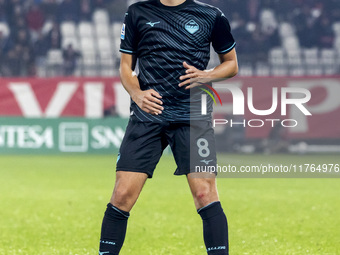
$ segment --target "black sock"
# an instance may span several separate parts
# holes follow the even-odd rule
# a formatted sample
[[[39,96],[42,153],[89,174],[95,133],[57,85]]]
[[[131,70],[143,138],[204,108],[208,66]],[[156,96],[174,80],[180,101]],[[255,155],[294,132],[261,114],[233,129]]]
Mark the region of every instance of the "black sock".
[[[112,255],[118,255],[121,249],[124,242],[126,231],[127,225],[127,221],[130,215],[129,213],[121,210],[115,207],[109,203],[106,210],[103,220],[102,226],[101,233],[100,245],[99,254]]]
[[[225,215],[221,206],[220,202],[214,202],[198,210],[198,214],[199,213],[203,221],[203,228],[204,240],[207,250],[208,255],[229,255],[228,232],[228,228],[227,219]]]

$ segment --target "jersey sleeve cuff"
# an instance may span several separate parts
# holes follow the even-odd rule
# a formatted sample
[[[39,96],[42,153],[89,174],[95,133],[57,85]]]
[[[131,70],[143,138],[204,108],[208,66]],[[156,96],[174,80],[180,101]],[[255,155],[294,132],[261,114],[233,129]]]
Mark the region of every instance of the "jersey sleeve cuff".
[[[134,51],[123,49],[121,47],[120,52],[128,54],[136,54],[136,51]]]
[[[229,52],[233,49],[235,48],[236,44],[236,42],[235,42],[232,44],[233,45],[228,48],[224,50],[220,51],[216,51],[216,53],[221,54],[225,54]]]

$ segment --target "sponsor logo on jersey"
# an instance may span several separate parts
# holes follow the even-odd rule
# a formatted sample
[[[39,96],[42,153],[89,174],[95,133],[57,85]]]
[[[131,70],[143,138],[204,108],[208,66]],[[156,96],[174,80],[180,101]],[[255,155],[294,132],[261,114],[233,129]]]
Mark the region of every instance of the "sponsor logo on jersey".
[[[121,39],[124,40],[125,38],[125,31],[126,27],[125,22],[122,26],[121,33]]]
[[[200,28],[196,21],[192,20],[190,20],[187,24],[186,22],[185,28],[188,32],[192,34],[196,33],[199,29]]]
[[[152,26],[150,27],[154,27],[156,24],[160,24],[160,21],[156,22],[149,22],[145,24]]]

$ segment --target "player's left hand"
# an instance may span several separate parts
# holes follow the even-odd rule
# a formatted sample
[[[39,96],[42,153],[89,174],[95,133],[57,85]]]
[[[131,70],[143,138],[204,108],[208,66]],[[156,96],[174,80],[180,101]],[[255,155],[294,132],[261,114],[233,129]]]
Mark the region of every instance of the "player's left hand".
[[[183,65],[186,70],[186,74],[180,77],[180,80],[184,82],[179,83],[179,87],[187,86],[184,88],[186,89],[190,89],[194,87],[200,86],[203,84],[202,81],[203,79],[205,84],[206,83],[210,81],[209,76],[209,72],[205,71],[198,70],[196,67],[190,65],[185,62],[183,62]]]

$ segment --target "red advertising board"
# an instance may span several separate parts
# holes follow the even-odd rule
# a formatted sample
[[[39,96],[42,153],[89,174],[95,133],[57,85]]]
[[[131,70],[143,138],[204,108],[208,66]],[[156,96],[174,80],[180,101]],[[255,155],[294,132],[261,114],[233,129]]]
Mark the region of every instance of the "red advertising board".
[[[119,78],[52,78],[47,79],[0,79],[0,116],[13,116],[36,117],[102,117],[104,110],[116,104],[115,85],[120,83]]]

